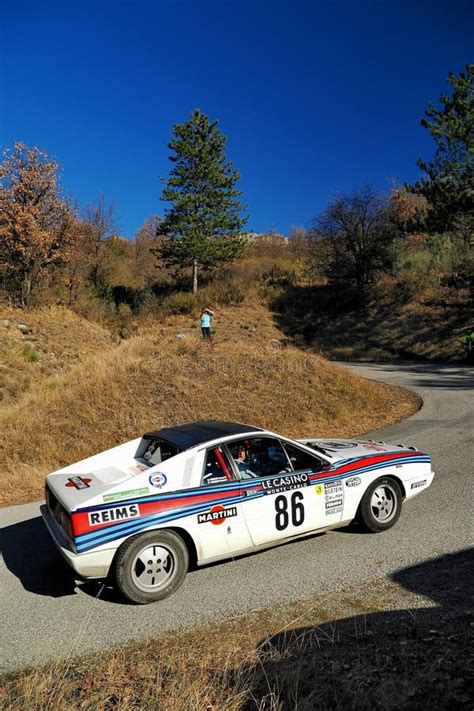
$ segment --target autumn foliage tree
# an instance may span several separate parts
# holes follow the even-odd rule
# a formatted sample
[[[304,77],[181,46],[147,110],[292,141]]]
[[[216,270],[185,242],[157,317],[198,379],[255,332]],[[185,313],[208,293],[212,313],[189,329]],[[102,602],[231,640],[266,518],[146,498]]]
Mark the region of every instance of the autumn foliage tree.
[[[55,268],[67,261],[71,244],[74,237],[73,216],[65,200],[61,197],[57,174],[59,165],[38,147],[30,148],[21,143],[16,143],[13,150],[5,149],[0,167],[0,267],[4,286],[16,302],[25,307],[29,305],[32,293],[41,280]]]
[[[389,208],[390,216],[392,220],[399,228],[404,237],[415,234],[419,234],[426,231],[426,221],[428,210],[428,203],[425,196],[410,192],[407,188],[395,188],[390,198]]]

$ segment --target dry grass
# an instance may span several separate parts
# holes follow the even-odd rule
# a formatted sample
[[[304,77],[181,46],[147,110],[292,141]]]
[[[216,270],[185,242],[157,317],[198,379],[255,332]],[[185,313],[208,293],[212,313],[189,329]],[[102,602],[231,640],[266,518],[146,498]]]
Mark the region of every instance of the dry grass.
[[[179,422],[197,419],[231,419],[270,428],[290,436],[352,436],[406,417],[419,407],[418,399],[404,391],[358,378],[319,357],[283,343],[269,313],[264,306],[229,307],[216,316],[217,334],[212,347],[200,340],[194,319],[179,316],[157,325],[148,323],[139,335],[98,352],[85,354],[78,363],[30,388],[18,402],[2,408],[0,423],[3,434],[0,462],[3,474],[0,504],[18,503],[42,498],[45,473],[137,436],[143,431]],[[186,335],[182,340],[175,337],[180,331]]]
[[[1,305],[0,310],[0,401],[4,406],[18,401],[26,392],[34,388],[51,376],[63,372],[89,354],[101,351],[110,346],[111,342],[110,334],[106,330],[95,324],[62,307],[45,308],[27,312]],[[26,334],[19,330],[18,325],[27,326]]]
[[[357,598],[366,598],[365,603],[357,602],[355,591],[318,598],[256,611],[222,622],[209,624],[190,633],[167,634],[141,642],[118,646],[106,652],[64,660],[4,677],[0,700],[8,709],[106,709],[161,708],[173,711],[212,709],[238,710],[250,698],[255,665],[261,663],[262,639],[292,629],[310,624],[317,626],[348,615],[372,611],[374,604],[374,591],[358,591]],[[383,583],[377,590],[379,603],[389,607],[395,586]],[[285,654],[273,651],[270,661],[275,662]],[[268,697],[274,696],[275,689],[267,688]],[[278,705],[261,707],[278,709]]]
[[[440,362],[460,362],[466,357],[462,338],[467,329],[474,323],[474,303],[470,297],[467,289],[429,288],[418,291],[415,297],[407,301],[399,297],[397,292],[381,293],[363,312],[352,309],[351,305],[342,301],[337,311],[333,305],[334,297],[333,292],[325,293],[324,287],[300,284],[294,286],[276,300],[277,316],[282,328],[297,342],[308,344],[330,358],[339,360],[388,361],[418,360]]]
[[[470,708],[468,677],[459,645],[466,623],[461,606],[457,612],[437,607],[420,593],[415,594],[390,581],[378,580],[293,603],[254,611],[189,632],[174,632],[79,658],[73,658],[0,677],[0,707],[14,711],[75,709],[100,711],[142,709],[162,709],[167,711],[236,710],[284,711],[322,709],[425,709]],[[466,573],[469,560],[456,555],[449,567],[449,576],[460,563]],[[425,580],[431,564],[419,571]],[[434,567],[447,566],[441,558]]]

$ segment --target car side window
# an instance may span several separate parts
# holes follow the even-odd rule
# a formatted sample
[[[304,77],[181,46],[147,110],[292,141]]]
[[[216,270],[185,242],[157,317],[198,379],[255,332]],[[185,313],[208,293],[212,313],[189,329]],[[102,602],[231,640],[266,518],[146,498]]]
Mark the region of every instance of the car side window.
[[[202,485],[207,485],[218,484],[232,481],[235,479],[231,463],[229,462],[226,452],[220,447],[214,447],[207,452],[203,475],[202,478]]]
[[[140,442],[135,457],[138,461],[151,467],[161,463],[175,456],[179,453],[179,449],[174,445],[158,438],[151,438],[144,436]]]
[[[235,463],[239,471],[239,475],[241,479],[248,479],[272,476],[291,471],[291,466],[287,456],[279,440],[271,437],[261,437],[240,440],[228,444],[228,448]]]
[[[327,464],[327,462],[291,444],[284,442],[283,445],[292,465],[294,471],[308,470],[309,469],[314,472],[319,471]]]

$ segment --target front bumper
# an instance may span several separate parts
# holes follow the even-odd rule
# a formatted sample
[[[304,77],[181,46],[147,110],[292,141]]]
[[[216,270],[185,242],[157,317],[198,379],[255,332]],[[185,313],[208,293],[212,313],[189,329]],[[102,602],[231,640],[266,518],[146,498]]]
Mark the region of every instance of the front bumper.
[[[435,471],[429,471],[428,473],[418,474],[404,482],[405,489],[406,499],[410,499],[424,491],[430,487],[435,476]]]
[[[46,526],[55,544],[62,556],[79,577],[88,579],[93,578],[104,578],[108,575],[112,562],[115,553],[115,549],[104,550],[100,551],[94,551],[78,554],[71,550],[71,544],[61,528],[53,517],[50,510],[47,505],[41,505],[40,511]]]

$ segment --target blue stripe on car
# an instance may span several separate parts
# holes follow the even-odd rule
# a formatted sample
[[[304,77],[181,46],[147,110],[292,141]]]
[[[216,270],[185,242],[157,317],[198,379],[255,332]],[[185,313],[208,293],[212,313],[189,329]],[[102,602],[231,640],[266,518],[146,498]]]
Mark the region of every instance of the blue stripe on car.
[[[78,512],[91,512],[131,504],[140,504],[171,499],[183,499],[202,494],[223,492],[235,489],[239,491],[239,496],[215,500],[178,508],[168,512],[141,517],[119,524],[108,526],[99,530],[76,536],[76,550],[80,553],[103,544],[120,538],[130,533],[134,533],[155,524],[159,524],[204,512],[217,505],[231,505],[259,498],[265,495],[263,491],[254,494],[243,499],[240,492],[254,488],[261,483],[261,479],[253,479],[245,482],[240,481],[221,485],[214,485],[186,491],[125,500],[108,504],[79,509]],[[321,477],[320,472],[309,476],[311,484],[322,484],[337,481],[368,472],[391,467],[398,461],[402,463],[413,463],[430,462],[430,458],[426,455],[420,454],[411,456],[394,456],[390,459],[353,469],[339,474],[338,471],[349,464],[366,459],[369,455],[345,459],[332,466],[331,471],[326,477]]]

